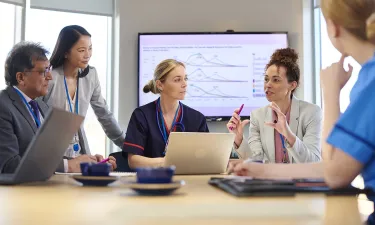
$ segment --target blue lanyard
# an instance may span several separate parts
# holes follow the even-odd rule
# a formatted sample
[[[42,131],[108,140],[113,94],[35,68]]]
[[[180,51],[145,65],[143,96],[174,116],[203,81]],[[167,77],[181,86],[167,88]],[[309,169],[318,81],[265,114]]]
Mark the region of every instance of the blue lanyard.
[[[71,105],[70,95],[69,94],[67,85],[65,75],[64,77],[64,81],[66,93],[66,96],[69,104],[70,112],[73,113],[74,113]],[[75,113],[78,114],[78,101],[79,85],[79,78],[77,78],[77,85],[75,97],[76,98],[75,105]]]
[[[285,158],[287,161],[286,155],[286,151],[285,142],[283,136],[280,134],[279,133],[280,137],[282,143],[283,151],[284,156],[282,157],[286,157]]]
[[[29,104],[26,100],[25,98],[20,91],[15,88],[14,89],[19,95],[23,101],[24,103],[27,107],[29,111],[32,115],[33,116],[37,127],[39,128],[41,123],[37,116],[32,109]]]
[[[162,111],[160,105],[160,98],[157,102],[157,111],[156,113],[158,126],[162,136],[165,143],[166,144],[167,144],[168,138],[169,134],[168,136],[166,129],[166,126],[164,122],[164,119]],[[176,124],[176,120],[180,107],[182,111],[182,116],[183,114],[183,109],[180,103],[176,111],[172,124],[170,131],[170,132],[173,130],[177,123]],[[182,121],[182,117],[181,115],[180,121]],[[160,124],[161,122],[162,128],[161,128],[159,124]],[[160,113],[160,117],[159,119],[159,115]]]
[[[285,142],[283,137],[280,133],[279,136],[280,134],[280,138],[282,142],[283,151],[285,152],[286,147],[285,146]]]

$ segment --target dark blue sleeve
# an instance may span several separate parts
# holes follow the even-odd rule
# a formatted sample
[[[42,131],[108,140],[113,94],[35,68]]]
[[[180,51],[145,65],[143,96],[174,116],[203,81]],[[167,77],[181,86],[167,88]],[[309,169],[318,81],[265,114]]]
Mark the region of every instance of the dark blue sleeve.
[[[375,149],[375,127],[374,123],[375,109],[375,96],[374,98],[375,90],[375,79],[371,81],[370,77],[365,84],[357,85],[352,89],[352,93],[359,93],[354,97],[351,96],[351,101],[347,109],[340,117],[326,141],[333,146],[343,151],[361,163],[366,164],[373,156]],[[372,73],[367,75],[373,76],[375,72],[375,69],[371,69]]]
[[[135,109],[130,119],[128,126],[124,144],[122,150],[125,152],[130,153],[136,155],[144,155],[144,148],[146,144],[147,140],[148,127],[146,119],[144,114],[141,110],[137,109]]]
[[[201,121],[198,132],[209,132],[208,126],[207,125],[206,118],[202,115]]]

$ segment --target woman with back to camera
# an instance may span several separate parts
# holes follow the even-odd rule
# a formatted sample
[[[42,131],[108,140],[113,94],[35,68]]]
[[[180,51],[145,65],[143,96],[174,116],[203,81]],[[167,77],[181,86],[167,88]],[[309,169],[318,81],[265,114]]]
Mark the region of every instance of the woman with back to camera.
[[[42,99],[48,104],[52,106],[64,109],[71,112],[86,116],[89,105],[92,107],[107,136],[117,145],[122,147],[125,135],[109,110],[105,100],[102,96],[101,89],[96,69],[88,64],[92,54],[92,50],[91,35],[83,27],[76,25],[71,25],[63,28],[60,33],[55,47],[50,60],[53,80],[49,84],[49,93]],[[74,137],[65,154],[66,159],[79,159],[81,154],[86,154],[90,155],[89,147],[83,126],[82,126]],[[71,164],[65,165],[66,171],[73,172],[80,170],[79,163]],[[112,169],[116,168],[115,158],[110,157],[108,162],[112,164]],[[93,161],[99,161],[103,160],[103,156],[97,154]]]
[[[173,59],[167,59],[158,64],[154,72],[154,78],[145,85],[143,91],[147,93],[151,92],[155,94],[160,94],[160,97],[156,100],[140,107],[134,110],[130,119],[125,140],[122,150],[128,154],[128,161],[131,168],[150,166],[163,166],[166,146],[170,132],[209,132],[204,115],[203,114],[181,103],[185,97],[187,86],[187,77],[184,64]]]
[[[250,116],[250,130],[248,143],[243,141],[243,129],[249,120],[241,121],[238,113],[238,109],[234,111],[233,116],[227,124],[228,130],[236,134],[234,145],[234,149],[238,154],[240,158],[264,161],[274,163],[294,163],[315,162],[320,161],[321,157],[320,146],[321,120],[321,110],[318,106],[298,99],[293,95],[300,82],[300,70],[297,63],[298,57],[297,53],[290,48],[276,50],[267,65],[264,77],[264,90],[267,100],[272,103],[268,106],[253,111]]]
[[[276,178],[280,179],[291,178],[323,178],[330,188],[347,187],[357,175],[362,174],[365,188],[373,191],[366,196],[374,203],[375,179],[375,128],[373,120],[375,113],[375,54],[375,0],[321,0],[321,9],[327,24],[327,31],[329,38],[333,45],[342,55],[341,59],[327,68],[323,69],[320,74],[324,113],[322,140],[322,150],[323,162],[291,165],[244,163],[237,164],[234,168],[236,174],[250,176],[256,178]],[[350,64],[348,72],[344,68],[344,61],[347,56],[353,57],[362,67],[359,73],[358,78],[350,93],[350,103],[344,113],[340,115],[340,92],[350,78],[353,69]],[[368,219],[368,224],[375,224],[374,213]]]

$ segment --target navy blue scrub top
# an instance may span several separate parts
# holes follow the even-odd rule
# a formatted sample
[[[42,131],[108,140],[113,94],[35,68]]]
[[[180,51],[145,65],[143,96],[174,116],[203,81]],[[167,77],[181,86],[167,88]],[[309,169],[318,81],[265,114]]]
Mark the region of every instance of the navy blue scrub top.
[[[124,144],[122,151],[129,153],[136,155],[139,155],[151,158],[164,157],[165,143],[161,132],[158,125],[157,116],[157,101],[154,101],[138,108],[134,110],[130,119],[128,126]],[[185,132],[209,132],[205,118],[203,114],[181,103],[180,104],[180,111],[183,110],[183,114],[182,121],[178,120],[182,117],[180,112],[179,114],[177,122],[182,122],[185,128]],[[182,132],[181,126],[177,126],[175,132]]]

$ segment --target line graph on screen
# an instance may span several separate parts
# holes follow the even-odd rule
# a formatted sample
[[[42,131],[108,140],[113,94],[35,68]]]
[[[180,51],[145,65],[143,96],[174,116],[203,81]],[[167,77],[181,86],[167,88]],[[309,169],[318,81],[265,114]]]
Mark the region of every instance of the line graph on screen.
[[[175,57],[175,59],[182,62],[186,65],[189,66],[208,67],[249,67],[246,65],[240,65],[227,63],[223,61],[219,58],[218,54],[214,54],[213,56],[208,59],[207,57],[200,53],[196,53],[188,56],[187,59],[184,60],[177,57]]]
[[[220,90],[221,89],[217,86],[213,86],[207,89],[205,89],[201,87],[194,84],[190,84],[192,85],[189,85],[185,98],[188,100],[191,100],[195,98],[204,98],[208,99],[217,98],[229,99],[227,98],[236,99],[245,99],[249,97],[238,95],[233,95],[227,94]]]
[[[209,76],[202,68],[198,68],[193,71],[194,72],[188,73],[188,77],[189,81],[194,82],[226,82],[230,83],[243,82],[248,82],[248,78],[247,80],[235,79],[229,79],[219,74],[221,73],[216,71],[212,72]]]

